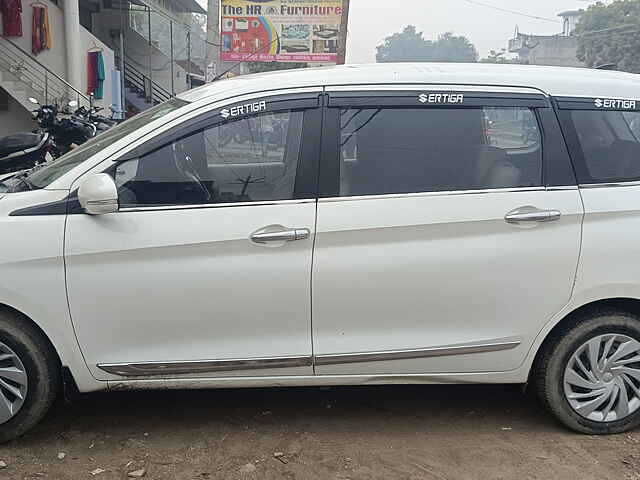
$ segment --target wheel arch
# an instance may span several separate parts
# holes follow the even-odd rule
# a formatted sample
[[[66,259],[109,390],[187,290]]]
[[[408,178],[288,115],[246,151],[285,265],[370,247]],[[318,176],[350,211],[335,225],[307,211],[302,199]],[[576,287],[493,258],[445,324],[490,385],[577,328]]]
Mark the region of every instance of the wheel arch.
[[[54,344],[49,336],[38,323],[37,323],[29,316],[17,309],[5,303],[0,303],[0,312],[5,312],[10,314],[16,318],[21,322],[27,324],[42,337],[57,359],[59,365],[62,366],[62,359],[58,349]]]
[[[574,308],[568,312],[547,331],[544,332],[543,339],[538,343],[529,368],[528,379],[535,371],[537,362],[549,343],[555,341],[561,333],[571,325],[576,322],[578,318],[586,313],[597,310],[612,309],[631,313],[640,317],[640,299],[631,297],[611,297],[591,301]]]
[[[45,342],[51,349],[61,370],[65,392],[68,398],[78,391],[92,391],[105,389],[107,385],[94,379],[87,368],[74,335],[72,339],[67,339],[55,328],[49,331],[38,322],[33,316],[22,310],[4,302],[0,302],[0,311],[9,313],[22,322],[26,324],[42,337]]]

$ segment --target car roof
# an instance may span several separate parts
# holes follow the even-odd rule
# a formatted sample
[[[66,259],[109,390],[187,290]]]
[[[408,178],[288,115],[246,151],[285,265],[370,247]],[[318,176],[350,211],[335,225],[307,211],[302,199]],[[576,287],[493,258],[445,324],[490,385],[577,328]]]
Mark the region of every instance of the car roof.
[[[179,98],[192,102],[212,97],[233,96],[276,89],[352,85],[404,84],[472,85],[533,88],[552,96],[574,96],[640,99],[640,77],[636,74],[595,69],[526,65],[470,63],[378,63],[380,64],[353,65],[287,70],[242,76],[214,82],[181,94]]]

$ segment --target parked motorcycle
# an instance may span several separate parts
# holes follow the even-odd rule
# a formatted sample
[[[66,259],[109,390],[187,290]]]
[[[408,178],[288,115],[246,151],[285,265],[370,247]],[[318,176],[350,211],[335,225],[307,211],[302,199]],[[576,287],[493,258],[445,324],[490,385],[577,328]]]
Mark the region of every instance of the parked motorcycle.
[[[40,106],[32,112],[34,118],[38,123],[39,129],[35,131],[13,134],[0,139],[0,174],[8,173],[28,169],[58,157],[96,135],[97,129],[95,125],[89,121],[77,118],[58,118],[60,112],[57,105],[42,105],[34,98],[30,98],[30,102]],[[76,107],[78,102],[70,101],[67,107]]]
[[[93,123],[96,126],[97,134],[101,133],[121,123],[123,121],[114,118],[115,110],[111,107],[112,113],[111,119],[98,113],[102,110],[102,107],[87,108],[81,105],[73,114],[73,118],[75,118]]]

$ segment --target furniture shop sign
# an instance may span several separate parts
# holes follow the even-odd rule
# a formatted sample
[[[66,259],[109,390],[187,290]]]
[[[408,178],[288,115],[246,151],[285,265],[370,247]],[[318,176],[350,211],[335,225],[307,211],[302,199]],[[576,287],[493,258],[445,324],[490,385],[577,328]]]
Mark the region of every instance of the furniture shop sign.
[[[335,63],[337,58],[339,31],[342,12],[342,2],[338,0],[221,0],[221,61],[286,62],[304,62]]]

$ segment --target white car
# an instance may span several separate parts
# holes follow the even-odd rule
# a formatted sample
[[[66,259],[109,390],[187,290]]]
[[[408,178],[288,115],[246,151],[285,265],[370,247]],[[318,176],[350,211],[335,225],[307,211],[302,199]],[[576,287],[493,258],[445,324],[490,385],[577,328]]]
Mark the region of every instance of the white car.
[[[493,65],[382,64],[280,72],[217,82],[181,95],[114,128],[45,167],[3,180],[0,204],[0,441],[17,437],[39,422],[64,386],[84,392],[113,389],[427,383],[528,383],[561,422],[579,432],[598,434],[624,431],[640,424],[640,144],[633,127],[640,119],[640,83],[634,74],[580,69]]]

